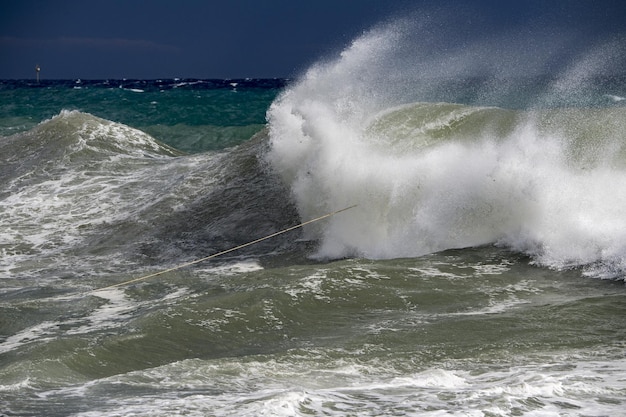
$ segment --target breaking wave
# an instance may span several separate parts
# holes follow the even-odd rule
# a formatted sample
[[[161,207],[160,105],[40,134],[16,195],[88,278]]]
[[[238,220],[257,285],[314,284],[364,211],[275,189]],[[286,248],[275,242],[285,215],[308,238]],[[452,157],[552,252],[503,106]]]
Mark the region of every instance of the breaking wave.
[[[626,271],[626,155],[623,142],[626,125],[626,109],[607,97],[607,89],[615,88],[615,81],[605,75],[622,52],[610,43],[575,56],[561,58],[559,74],[548,79],[535,71],[548,65],[549,49],[539,52],[546,58],[527,63],[528,51],[517,49],[517,55],[500,55],[519,40],[514,37],[463,45],[447,54],[433,54],[420,43],[416,33],[433,38],[433,32],[402,23],[384,26],[363,35],[334,59],[313,67],[275,101],[268,112],[271,148],[268,159],[290,189],[303,219],[357,203],[358,207],[348,215],[335,217],[328,223],[307,229],[308,236],[320,240],[319,257],[363,256],[370,258],[410,257],[452,248],[497,244],[531,255],[537,263],[556,268],[586,266],[593,275],[614,277]],[[502,63],[490,72],[489,67],[500,58]]]

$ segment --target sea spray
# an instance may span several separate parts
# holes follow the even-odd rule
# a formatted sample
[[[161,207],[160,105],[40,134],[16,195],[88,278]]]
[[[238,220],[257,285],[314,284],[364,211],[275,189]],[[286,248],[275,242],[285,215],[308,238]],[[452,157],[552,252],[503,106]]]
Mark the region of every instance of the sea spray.
[[[494,70],[483,63],[495,63],[504,46],[523,42],[516,37],[489,39],[466,45],[479,57],[455,49],[455,54],[436,55],[419,43],[415,31],[425,30],[422,24],[411,27],[405,20],[398,25],[389,24],[365,34],[334,59],[314,66],[274,102],[268,112],[271,148],[267,158],[291,190],[303,219],[352,204],[360,205],[353,213],[308,230],[309,237],[321,240],[317,256],[324,258],[359,256],[370,258],[392,258],[416,256],[452,248],[497,244],[531,255],[538,263],[557,268],[589,266],[602,276],[618,276],[625,270],[626,231],[626,177],[623,136],[626,125],[626,110],[604,97],[602,79],[621,57],[619,48],[611,44],[559,58],[560,75],[547,81],[536,71],[549,65],[550,48],[542,48],[543,60],[536,58],[526,66],[537,87],[524,90],[527,96],[510,101],[510,90],[529,83],[529,77],[521,77],[519,65],[523,50],[513,59],[508,53]],[[577,88],[594,84],[594,93],[582,100]],[[426,31],[424,39],[435,36],[433,31]],[[607,65],[601,64],[605,57],[613,57]],[[440,69],[437,77],[431,68]]]

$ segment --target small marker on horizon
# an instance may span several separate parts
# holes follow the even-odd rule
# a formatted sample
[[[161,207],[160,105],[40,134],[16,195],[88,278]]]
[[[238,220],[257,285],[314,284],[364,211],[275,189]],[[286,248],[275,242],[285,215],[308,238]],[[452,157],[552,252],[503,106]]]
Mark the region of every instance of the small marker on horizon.
[[[35,68],[36,74],[36,81],[39,82],[40,80],[40,71],[41,69],[39,65],[37,63]]]

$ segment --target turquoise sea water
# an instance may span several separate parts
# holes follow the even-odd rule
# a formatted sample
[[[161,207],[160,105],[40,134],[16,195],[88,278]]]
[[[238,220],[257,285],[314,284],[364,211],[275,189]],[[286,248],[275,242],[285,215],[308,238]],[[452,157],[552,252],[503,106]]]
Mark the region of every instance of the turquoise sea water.
[[[32,128],[37,124],[58,114],[60,109],[81,111],[141,129],[155,138],[187,152],[198,152],[208,150],[217,150],[238,144],[248,139],[265,125],[265,111],[286,81],[281,79],[198,80],[43,80],[38,83],[32,80],[3,81],[1,110],[3,115],[0,133],[7,135]]]
[[[335,59],[320,63],[295,80],[134,80],[0,81],[0,416],[306,416],[310,415],[365,416],[619,416],[626,405],[626,288],[626,157],[624,146],[626,85],[619,76],[600,75],[591,61],[577,58],[554,74],[535,78],[463,77],[446,59],[429,57],[428,68],[449,68],[436,81],[412,61],[398,59],[406,42],[392,27],[364,34]],[[349,210],[216,258],[181,268],[177,267],[353,205]],[[103,288],[165,270],[161,275],[108,289]]]

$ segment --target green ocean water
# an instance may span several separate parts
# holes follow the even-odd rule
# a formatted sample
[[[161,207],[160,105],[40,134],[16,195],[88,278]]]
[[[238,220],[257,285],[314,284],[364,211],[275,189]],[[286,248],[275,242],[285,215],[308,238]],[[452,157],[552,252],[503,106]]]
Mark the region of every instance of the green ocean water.
[[[568,77],[567,73],[493,87],[499,80],[418,78],[387,54],[400,41],[386,31],[361,37],[338,58],[316,65],[296,80],[130,80],[0,81],[0,415],[7,416],[513,416],[623,416],[626,397],[625,313],[626,193],[624,88],[618,78]],[[196,261],[351,206],[347,210],[204,262]]]

